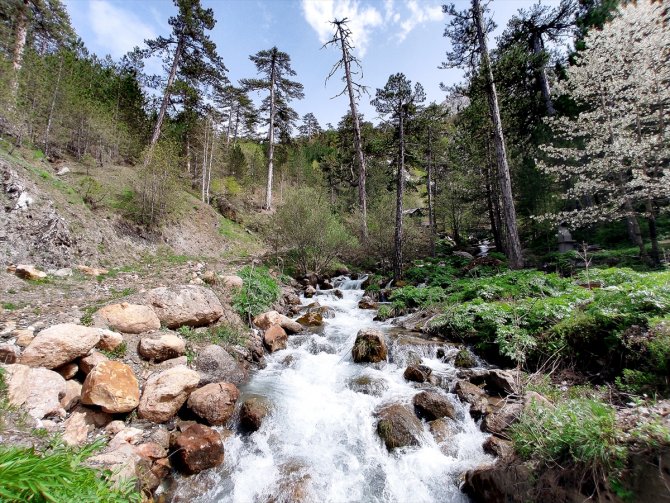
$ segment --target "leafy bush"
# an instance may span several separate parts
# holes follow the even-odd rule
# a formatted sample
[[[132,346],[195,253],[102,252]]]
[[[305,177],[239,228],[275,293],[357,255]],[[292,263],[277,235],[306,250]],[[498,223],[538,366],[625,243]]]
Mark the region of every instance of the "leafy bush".
[[[390,298],[396,308],[402,309],[406,308],[423,307],[442,302],[446,299],[446,295],[444,289],[440,287],[428,287],[420,288],[413,286],[406,286],[395,290],[391,293]]]
[[[376,318],[377,319],[381,321],[384,321],[394,316],[394,308],[388,305],[383,305],[379,307]]]
[[[286,197],[286,204],[280,207],[272,219],[267,234],[278,250],[286,253],[302,275],[312,272],[320,275],[340,255],[353,248],[356,244],[355,240],[332,210],[327,197],[318,190],[308,187],[290,190]]]
[[[243,319],[253,317],[269,309],[272,304],[278,300],[281,294],[281,290],[276,280],[271,276],[266,268],[246,266],[240,270],[239,275],[244,280],[244,286],[236,291],[234,295],[232,304],[234,309],[238,312]]]
[[[614,408],[596,399],[578,398],[564,400],[555,405],[533,403],[522,415],[519,421],[511,427],[510,434],[516,451],[525,459],[533,459],[547,464],[564,466],[569,462],[593,472],[609,472],[621,468],[626,458],[626,449],[617,442],[620,432],[617,428]]]
[[[44,453],[37,452],[34,448],[14,447],[5,446],[0,448],[0,500],[7,502],[48,502],[65,503],[74,501],[83,502],[124,503],[141,501],[141,495],[135,488],[135,482],[131,480],[114,483],[109,478],[110,472],[100,474],[92,468],[84,466],[83,462],[102,446],[100,441],[78,450],[69,449],[61,445],[53,446]]]

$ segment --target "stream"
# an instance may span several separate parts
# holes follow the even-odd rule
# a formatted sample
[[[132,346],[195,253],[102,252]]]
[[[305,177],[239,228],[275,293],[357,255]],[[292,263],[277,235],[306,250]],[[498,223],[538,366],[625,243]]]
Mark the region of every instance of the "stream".
[[[262,395],[272,403],[273,409],[258,431],[250,435],[230,435],[225,441],[225,461],[221,467],[180,481],[173,502],[287,503],[292,502],[346,503],[467,502],[468,498],[459,491],[459,477],[465,470],[492,460],[480,447],[486,437],[454,395],[449,395],[457,410],[457,432],[439,446],[425,424],[420,446],[397,449],[390,454],[377,434],[374,412],[379,406],[391,403],[411,404],[412,397],[422,389],[440,389],[445,393],[457,370],[436,356],[439,347],[449,356],[456,348],[403,333],[388,323],[373,321],[376,311],[358,309],[362,281],[342,277],[335,280],[335,288],[342,290],[343,298],[337,298],[332,291],[319,291],[313,299],[302,299],[303,305],[315,301],[335,309],[336,317],[324,320],[324,326],[289,338],[289,348],[266,356],[267,366],[254,374],[248,383],[240,388],[240,404],[247,395]],[[352,362],[351,351],[357,332],[367,326],[386,332],[389,345],[389,361],[376,364],[357,364]],[[402,375],[408,362],[419,359],[431,368],[442,384],[442,388],[406,381]]]

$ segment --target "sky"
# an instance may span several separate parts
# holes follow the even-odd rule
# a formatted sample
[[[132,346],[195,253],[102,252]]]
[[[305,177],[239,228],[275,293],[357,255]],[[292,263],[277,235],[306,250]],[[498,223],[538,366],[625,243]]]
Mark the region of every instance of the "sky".
[[[370,103],[377,88],[382,88],[391,74],[402,72],[413,82],[420,82],[426,91],[427,101],[443,102],[445,95],[440,89],[440,83],[451,84],[461,81],[463,73],[457,69],[438,69],[449,47],[449,41],[443,35],[447,20],[441,9],[442,0],[202,0],[202,4],[213,9],[217,22],[210,34],[229,71],[228,78],[236,85],[239,79],[257,76],[255,67],[249,59],[250,55],[275,46],[290,55],[296,79],[305,86],[305,99],[291,103],[301,117],[308,112],[314,113],[323,128],[328,122],[335,126],[348,110],[348,97],[337,97],[344,85],[339,74],[324,82],[340,55],[335,47],[321,48],[333,36],[329,20],[345,17],[349,18],[356,55],[362,63],[363,74],[359,81],[368,88],[369,96],[362,95],[358,110],[369,120],[378,123],[378,115]],[[147,39],[171,33],[167,19],[176,13],[176,8],[171,0],[65,0],[74,27],[89,51],[103,57],[109,53],[116,60]],[[490,5],[493,17],[498,25],[494,37],[500,34],[509,19],[521,8],[530,8],[537,0],[494,0]],[[147,70],[156,73],[161,72],[160,64],[154,63],[147,65]],[[469,5],[469,0],[456,0],[456,8],[463,9]],[[556,5],[559,0],[542,0],[543,4]]]

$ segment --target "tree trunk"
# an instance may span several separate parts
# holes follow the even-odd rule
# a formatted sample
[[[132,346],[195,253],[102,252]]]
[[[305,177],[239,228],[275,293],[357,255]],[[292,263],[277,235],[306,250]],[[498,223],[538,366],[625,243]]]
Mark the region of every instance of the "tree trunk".
[[[651,246],[651,252],[650,259],[656,267],[660,264],[660,252],[658,240],[658,234],[656,222],[656,216],[652,201],[647,199],[646,205],[648,224]]]
[[[432,129],[430,128],[428,136],[428,152],[427,175],[427,187],[428,211],[429,223],[430,241],[431,255],[435,258],[436,252],[436,238],[433,193],[433,163],[432,140]]]
[[[502,197],[503,212],[507,241],[507,252],[510,268],[519,269],[523,267],[523,260],[521,252],[521,246],[519,238],[509,168],[508,164],[495,84],[493,78],[480,4],[480,0],[472,0],[473,9],[481,55],[483,69],[487,83],[487,95],[491,118],[494,128],[494,136],[500,189]]]
[[[404,134],[404,110],[401,110],[399,120],[399,153],[397,177],[396,210],[394,245],[393,278],[394,282],[399,280],[402,276],[403,264],[403,255],[402,251],[403,237],[403,207],[404,185],[404,159],[405,155]]]
[[[201,201],[205,203],[205,195],[206,183],[207,171],[208,149],[208,137],[209,129],[205,123],[204,131],[203,152],[202,170],[201,177]]]
[[[359,169],[359,181],[358,186],[359,206],[361,213],[361,230],[364,240],[367,240],[368,235],[367,216],[366,167],[362,144],[362,136],[351,75],[350,62],[350,57],[346,48],[345,39],[341,25],[338,25],[338,29],[342,52],[342,59],[344,64],[345,74],[354,130],[354,143]]]
[[[187,173],[189,174],[189,178],[191,178],[191,164],[190,143],[190,138],[187,132],[186,135],[186,144],[185,149],[186,161]]]
[[[45,156],[48,157],[49,153],[49,137],[52,124],[56,101],[59,89],[62,74],[63,62],[63,57],[61,56],[59,63],[59,69],[57,77],[56,85],[54,89],[49,114],[45,131],[44,144]]]
[[[23,0],[22,4],[18,11],[18,16],[16,22],[16,30],[12,65],[13,69],[13,73],[10,85],[11,94],[13,98],[12,105],[15,105],[18,93],[19,81],[19,75],[22,65],[24,51],[26,43],[28,27],[28,16],[27,12],[29,7],[29,0]]]
[[[162,126],[170,99],[171,92],[170,90],[175,80],[178,67],[180,62],[183,49],[183,40],[181,36],[178,42],[170,72],[168,78],[157,120],[154,129],[148,151],[144,161],[144,168],[146,168],[150,162],[155,147],[160,137]]]
[[[497,252],[503,252],[504,250],[497,223],[496,213],[493,196],[490,179],[490,167],[488,164],[484,169],[486,197],[487,206],[490,224],[495,246]]]
[[[266,199],[264,208],[267,210],[271,210],[272,206],[272,194],[273,172],[274,140],[274,129],[275,107],[275,55],[273,54],[272,58],[270,96],[270,108],[269,131],[269,149],[268,172],[266,194]]]
[[[556,113],[551,96],[550,87],[546,70],[546,66],[544,63],[537,73],[537,77],[545,104],[547,115],[552,116]],[[533,52],[537,57],[544,51],[543,42],[540,34],[535,33],[532,37]]]

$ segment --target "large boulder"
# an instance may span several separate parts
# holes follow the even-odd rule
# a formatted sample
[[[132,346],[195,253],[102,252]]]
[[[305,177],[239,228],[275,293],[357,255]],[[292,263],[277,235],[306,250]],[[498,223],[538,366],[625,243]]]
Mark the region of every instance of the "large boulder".
[[[482,417],[487,411],[489,403],[486,392],[478,386],[467,381],[457,381],[454,387],[454,392],[462,402],[468,403],[470,406],[470,415],[476,420]]]
[[[82,386],[81,403],[88,405],[97,405],[105,412],[114,414],[130,412],[138,406],[140,393],[138,382],[131,368],[127,365],[118,361],[108,360],[97,365],[89,372]]]
[[[262,330],[266,330],[274,325],[278,325],[286,331],[287,333],[292,334],[302,331],[302,325],[288,317],[279,313],[276,311],[268,311],[257,316],[253,319],[253,323]]]
[[[31,265],[20,264],[16,266],[15,270],[15,274],[19,277],[23,279],[32,280],[36,280],[43,279],[47,277],[46,273],[36,268],[35,266]]]
[[[273,325],[264,331],[263,340],[265,345],[271,353],[279,350],[286,349],[287,345],[288,338],[286,333],[282,327],[278,325]]]
[[[186,351],[186,346],[184,340],[174,333],[169,333],[159,332],[142,338],[138,346],[138,352],[143,358],[156,362],[160,362],[184,355]]]
[[[352,351],[352,355],[354,362],[359,363],[369,362],[374,363],[381,361],[386,360],[388,353],[387,346],[382,332],[372,329],[362,329],[357,334],[355,342]]]
[[[177,328],[184,325],[195,327],[210,325],[218,320],[223,314],[223,306],[212,290],[198,285],[184,285],[175,287],[162,287],[151,290],[147,293],[146,299],[158,316],[161,322],[169,328]]]
[[[316,312],[308,312],[296,320],[296,321],[302,325],[308,327],[314,327],[323,325],[323,317],[320,313]]]
[[[108,351],[112,351],[119,347],[124,341],[123,335],[117,332],[110,330],[104,329],[101,333],[101,338],[96,348],[102,350]]]
[[[358,304],[359,309],[363,309],[368,310],[377,309],[378,307],[378,303],[374,301],[371,297],[367,296],[363,296],[365,297],[362,297]]]
[[[416,411],[419,416],[429,421],[445,417],[455,419],[456,416],[454,407],[447,397],[437,392],[431,391],[423,391],[414,396],[413,403]]]
[[[248,373],[245,363],[239,361],[229,354],[223,347],[216,345],[208,345],[199,352],[196,362],[196,368],[201,377],[200,384],[206,384],[218,382],[227,382],[235,384],[239,384],[246,380]]]
[[[91,351],[89,354],[79,359],[79,368],[84,374],[88,374],[98,364],[110,359],[102,353],[98,351]]]
[[[97,311],[94,316],[94,321],[97,326],[106,326],[114,330],[126,333],[138,334],[155,330],[160,329],[160,321],[157,315],[149,306],[143,305],[125,303],[114,304],[106,306]]]
[[[263,421],[270,412],[271,408],[270,404],[265,397],[254,395],[246,398],[240,409],[240,426],[245,430],[249,432],[257,431],[261,426]]]
[[[376,429],[378,434],[389,450],[401,447],[419,445],[419,440],[423,431],[422,425],[413,412],[408,407],[398,404],[392,404],[383,407],[375,413],[378,420]]]
[[[235,385],[230,383],[221,382],[209,384],[192,392],[188,399],[187,404],[192,411],[211,425],[223,425],[232,417],[237,399],[239,398],[239,391]]]
[[[430,378],[432,371],[429,367],[419,364],[415,364],[413,365],[409,365],[405,370],[403,374],[404,378],[410,381],[421,383],[427,382]]]
[[[153,375],[147,380],[139,403],[138,416],[153,422],[160,423],[167,421],[172,418],[186,401],[190,393],[197,388],[200,378],[198,372],[191,370],[184,366],[178,366]]]
[[[310,307],[307,309],[307,313],[312,313],[319,314],[324,319],[330,319],[336,317],[336,310],[329,306],[323,306],[319,305],[319,306]]]
[[[481,426],[482,431],[491,433],[501,435],[512,425],[519,420],[521,414],[524,408],[523,403],[508,401],[496,410],[490,412],[485,415],[482,421]]]
[[[224,447],[219,433],[212,429],[206,426],[198,424],[193,424],[177,435],[172,443],[172,447],[173,453],[171,458],[179,470],[188,474],[193,474],[222,464],[224,459]]]
[[[38,333],[31,343],[25,350],[20,360],[21,364],[33,367],[42,367],[53,369],[61,366],[87,354],[91,349],[97,345],[101,337],[101,330],[97,328],[87,327],[70,323],[66,323],[53,326]]]
[[[5,381],[8,386],[8,398],[11,405],[25,408],[31,417],[38,420],[48,416],[58,416],[62,417],[66,414],[60,402],[66,392],[66,380],[56,372],[43,368],[33,368],[20,364],[2,366],[6,370]]]

